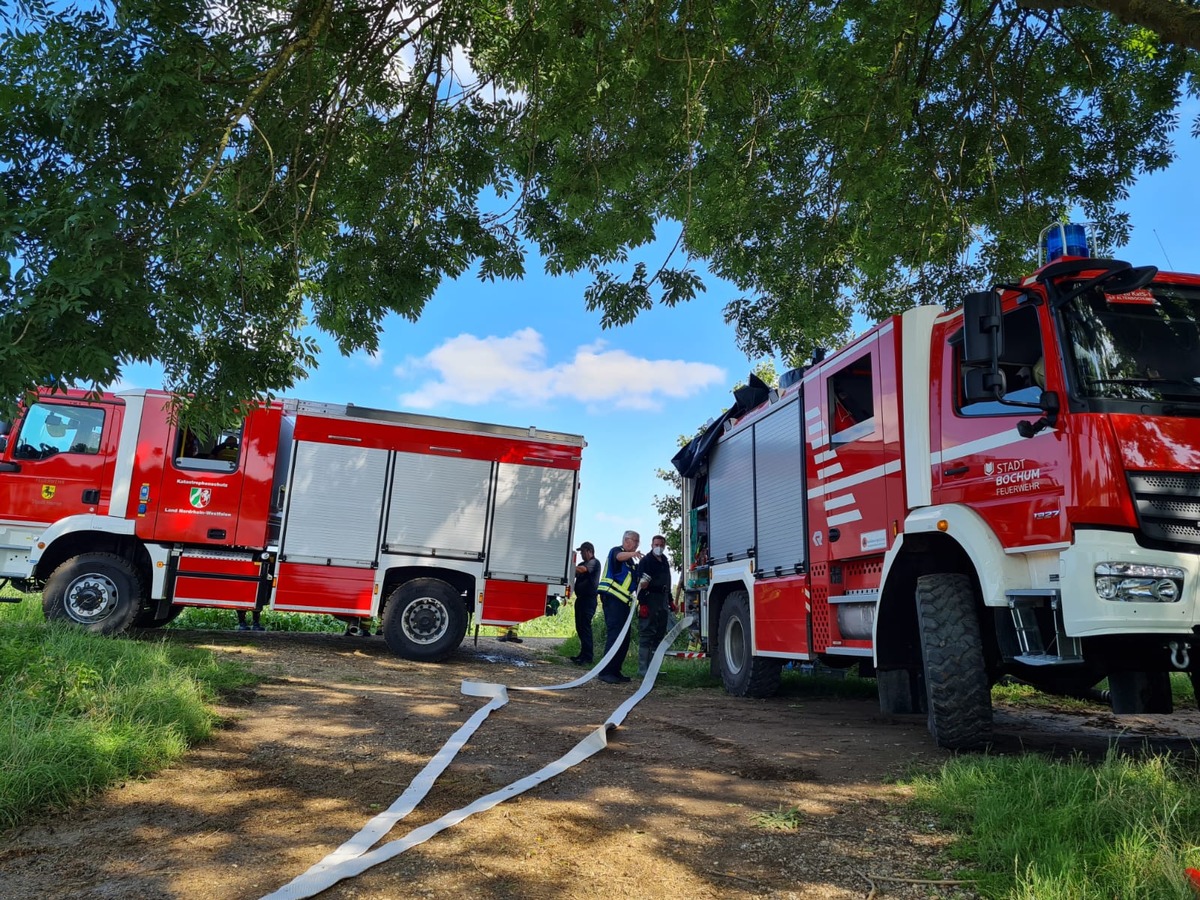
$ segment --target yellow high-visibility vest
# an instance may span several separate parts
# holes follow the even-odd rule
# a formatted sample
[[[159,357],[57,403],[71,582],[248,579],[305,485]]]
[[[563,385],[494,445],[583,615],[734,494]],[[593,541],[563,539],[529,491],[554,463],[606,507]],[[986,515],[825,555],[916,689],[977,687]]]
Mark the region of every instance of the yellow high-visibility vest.
[[[610,577],[608,570],[608,561],[611,557],[611,552],[609,557],[606,561],[604,573],[598,584],[598,593],[608,594],[627,604],[630,604],[632,589],[634,571],[627,563],[624,567],[624,576],[619,580]]]

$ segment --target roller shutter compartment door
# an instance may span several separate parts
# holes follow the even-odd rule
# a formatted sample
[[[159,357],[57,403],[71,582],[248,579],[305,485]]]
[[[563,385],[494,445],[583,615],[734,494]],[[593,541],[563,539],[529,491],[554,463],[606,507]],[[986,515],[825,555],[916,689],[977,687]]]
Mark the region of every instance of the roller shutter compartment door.
[[[794,401],[777,408],[755,425],[755,479],[757,526],[757,568],[771,574],[779,566],[782,575],[794,573],[797,563],[804,563],[807,544],[805,526],[805,489],[803,471],[803,446],[801,442],[800,415],[801,403]]]
[[[747,428],[721,441],[711,456],[709,478],[710,555],[714,564],[745,558],[755,545],[754,500],[754,446],[752,429]]]
[[[489,576],[495,578],[528,578],[549,583],[560,583],[564,577],[569,549],[576,476],[575,471],[514,464],[500,464],[498,468],[496,499],[488,561]]]
[[[389,551],[478,559],[483,554],[488,504],[493,468],[491,461],[399,452],[396,456],[385,543]]]
[[[297,444],[281,552],[289,561],[332,562],[352,566],[370,566],[377,561],[387,469],[388,454],[386,450],[307,442]]]

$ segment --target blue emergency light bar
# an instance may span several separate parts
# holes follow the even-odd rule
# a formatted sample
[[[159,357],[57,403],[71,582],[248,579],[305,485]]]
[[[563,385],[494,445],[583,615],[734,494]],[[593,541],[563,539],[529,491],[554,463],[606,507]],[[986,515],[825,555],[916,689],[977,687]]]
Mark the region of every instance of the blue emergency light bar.
[[[1042,230],[1039,240],[1039,267],[1064,257],[1078,257],[1087,258],[1091,257],[1091,242],[1088,224],[1070,224],[1056,223]]]

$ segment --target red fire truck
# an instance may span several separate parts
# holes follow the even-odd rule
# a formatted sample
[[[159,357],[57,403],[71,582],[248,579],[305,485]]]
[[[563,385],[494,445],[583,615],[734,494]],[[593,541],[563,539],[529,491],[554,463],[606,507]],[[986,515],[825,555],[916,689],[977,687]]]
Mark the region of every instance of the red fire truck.
[[[381,616],[387,646],[405,659],[441,660],[460,646],[472,615],[476,625],[511,625],[541,616],[567,582],[583,438],[573,435],[342,405],[285,400],[254,408],[233,430],[211,435],[194,434],[173,420],[169,393],[139,389],[94,398],[83,392],[44,394],[24,409],[0,442],[0,575],[24,590],[41,590],[45,614],[106,634],[165,625],[187,606],[327,613],[349,620]]]
[[[1170,672],[1187,673],[1200,688],[1200,278],[1088,255],[1086,230],[1075,225],[1050,228],[1042,267],[1026,279],[967,296],[961,308],[920,307],[886,320],[835,354],[787,375],[775,391],[758,382],[736,393],[736,405],[674,458],[684,482],[684,553],[691,566],[687,587],[715,673],[733,695],[765,696],[775,691],[785,662],[814,660],[875,675],[884,713],[926,713],[935,741],[948,748],[973,748],[988,741],[992,720],[990,686],[1007,674],[1052,692],[1086,694],[1107,677],[1114,712],[1170,712]]]

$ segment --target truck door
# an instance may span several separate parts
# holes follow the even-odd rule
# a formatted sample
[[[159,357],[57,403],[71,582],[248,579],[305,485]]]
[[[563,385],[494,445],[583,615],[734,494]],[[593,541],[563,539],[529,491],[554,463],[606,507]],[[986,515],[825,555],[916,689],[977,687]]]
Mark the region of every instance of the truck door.
[[[1018,421],[1035,420],[1042,414],[1038,408],[1006,405],[996,401],[962,404],[961,328],[943,344],[941,394],[934,404],[935,503],[964,503],[981,515],[1006,548],[1031,547],[1066,540],[1064,508],[1065,444],[1057,430],[1048,427],[1029,439],[1019,436]],[[1000,362],[1005,378],[1004,400],[1035,405],[1044,387],[1058,390],[1060,397],[1066,396],[1059,381],[1057,357],[1044,346],[1041,316],[1047,314],[1045,308],[1027,303],[1007,309],[1002,316],[1003,350]],[[1054,383],[1047,385],[1047,372]]]
[[[814,516],[813,527],[824,518],[824,555],[832,562],[880,554],[887,548],[888,503],[885,477],[899,471],[898,452],[894,436],[885,435],[885,424],[889,418],[883,406],[880,388],[879,342],[873,340],[855,355],[828,373],[817,390],[825,401],[824,416],[828,437],[822,449],[813,444],[814,458],[810,474],[813,485],[810,495],[819,497],[820,517]]]
[[[145,538],[163,542],[177,542],[229,546],[235,543],[247,461],[241,447],[245,436],[245,424],[209,434],[194,432],[171,422],[166,414],[159,418],[148,410],[138,440],[138,460],[146,468],[141,478],[135,476],[134,487],[138,492],[137,533]],[[159,469],[161,473],[156,479],[154,470]]]
[[[891,387],[885,391],[881,372],[895,372],[894,338],[889,328],[828,364],[814,381],[806,417],[809,443],[808,490],[813,567],[812,596],[813,647],[841,655],[870,656],[874,608],[877,600],[882,557],[889,545],[893,507],[898,506],[900,471],[898,408],[894,376],[889,376]]]
[[[46,525],[72,515],[105,512],[111,495],[111,464],[121,417],[119,405],[110,403],[39,400],[28,407],[14,434],[9,435],[0,480],[4,487],[6,518]]]

